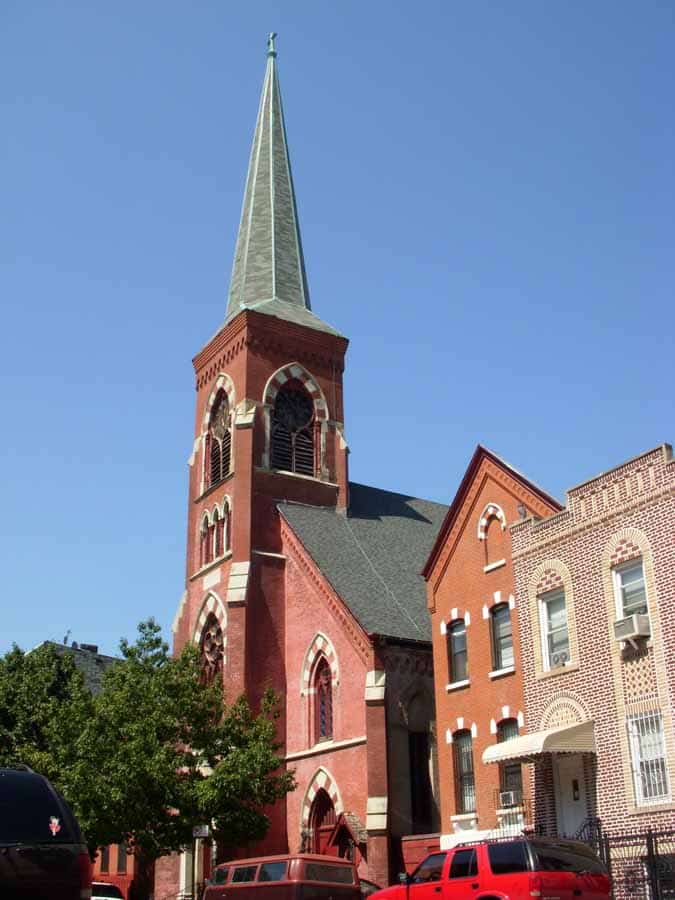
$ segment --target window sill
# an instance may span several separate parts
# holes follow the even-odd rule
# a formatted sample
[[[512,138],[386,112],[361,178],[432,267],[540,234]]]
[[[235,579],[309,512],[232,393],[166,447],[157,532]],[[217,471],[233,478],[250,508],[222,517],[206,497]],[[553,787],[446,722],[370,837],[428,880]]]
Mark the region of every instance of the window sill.
[[[454,823],[456,822],[458,823],[465,822],[473,820],[477,821],[477,812],[472,812],[470,813],[456,814],[450,816],[450,821]]]
[[[664,799],[662,802],[637,806],[633,805],[628,808],[628,814],[634,816],[663,811],[671,811],[675,809],[675,803],[673,803],[672,799]]]
[[[232,469],[229,474],[215,484],[211,485],[195,498],[193,502],[198,503],[232,479],[235,473]]]
[[[572,662],[572,663],[552,669],[538,672],[536,676],[538,680],[541,680],[556,677],[576,671],[580,668],[579,662]]]
[[[465,679],[460,681],[449,683],[451,684],[446,684],[446,691],[451,692],[449,691],[459,690],[469,686],[470,684],[470,679]]]
[[[338,484],[316,475],[308,475],[301,473],[281,469],[262,467],[256,467],[258,471],[265,472],[272,475],[280,475],[306,481],[314,482],[338,489]]]
[[[506,559],[502,559],[497,561],[496,561],[487,565],[483,568],[484,573],[488,573],[501,567],[506,565]]]
[[[488,673],[490,679],[495,679],[511,674],[515,674],[515,666],[510,666],[491,671]]]
[[[227,552],[207,564],[202,567],[189,577],[189,581],[193,581],[207,573],[232,557],[232,550],[228,550]]]

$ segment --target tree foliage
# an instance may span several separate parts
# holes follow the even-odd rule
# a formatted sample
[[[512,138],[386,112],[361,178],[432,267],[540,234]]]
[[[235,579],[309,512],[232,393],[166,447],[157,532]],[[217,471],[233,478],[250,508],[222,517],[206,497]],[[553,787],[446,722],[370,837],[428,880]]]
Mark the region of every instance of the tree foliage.
[[[203,684],[196,648],[188,645],[177,658],[171,658],[158,626],[151,620],[140,624],[136,643],[121,642],[122,659],[104,674],[102,691],[92,699],[68,656],[40,651],[25,655],[15,648],[0,664],[0,740],[7,749],[0,762],[27,762],[48,776],[72,803],[91,849],[111,843],[129,843],[150,860],[190,843],[194,825],[212,823],[218,837],[231,847],[265,835],[269,822],[264,809],[295,787],[293,774],[282,769],[275,736],[278,703],[272,693],[266,695],[257,714],[242,697],[227,707],[218,686]],[[31,726],[29,711],[31,696],[38,698],[36,722]]]

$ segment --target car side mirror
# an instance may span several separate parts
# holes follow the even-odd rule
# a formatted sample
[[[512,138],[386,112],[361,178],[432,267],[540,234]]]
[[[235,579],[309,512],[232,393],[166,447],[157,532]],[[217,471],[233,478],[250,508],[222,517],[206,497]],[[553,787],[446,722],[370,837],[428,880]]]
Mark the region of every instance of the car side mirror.
[[[403,885],[407,885],[410,883],[411,879],[409,874],[404,872],[405,873],[399,873],[398,878],[399,882]]]

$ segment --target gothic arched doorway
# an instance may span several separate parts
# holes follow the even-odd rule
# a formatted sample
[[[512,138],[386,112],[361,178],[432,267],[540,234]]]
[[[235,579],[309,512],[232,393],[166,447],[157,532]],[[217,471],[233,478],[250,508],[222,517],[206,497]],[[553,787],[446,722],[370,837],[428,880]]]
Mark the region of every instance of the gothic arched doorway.
[[[320,789],[313,800],[309,816],[309,852],[321,854],[337,854],[336,848],[329,848],[328,844],[336,822],[336,812],[333,802],[328,794],[324,789]]]

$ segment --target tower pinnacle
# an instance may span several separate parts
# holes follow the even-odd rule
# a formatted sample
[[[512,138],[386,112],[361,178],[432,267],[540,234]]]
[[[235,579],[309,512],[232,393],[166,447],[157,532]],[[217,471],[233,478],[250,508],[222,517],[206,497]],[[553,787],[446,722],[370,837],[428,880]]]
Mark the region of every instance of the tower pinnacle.
[[[267,44],[267,63],[251,152],[228,300],[227,320],[231,319],[244,309],[251,309],[332,333],[337,333],[312,313],[304,261],[277,69],[275,41],[276,33],[271,32]]]

